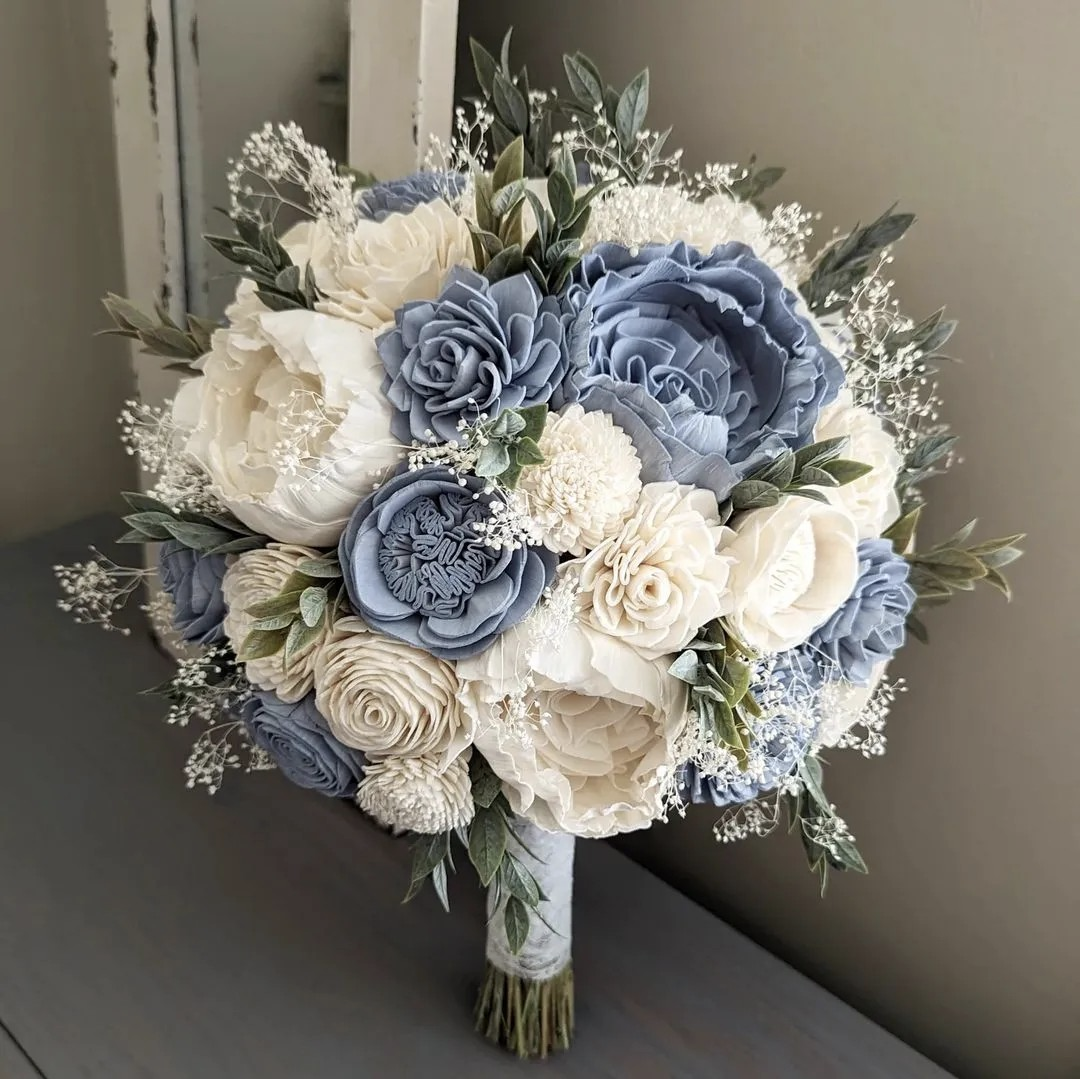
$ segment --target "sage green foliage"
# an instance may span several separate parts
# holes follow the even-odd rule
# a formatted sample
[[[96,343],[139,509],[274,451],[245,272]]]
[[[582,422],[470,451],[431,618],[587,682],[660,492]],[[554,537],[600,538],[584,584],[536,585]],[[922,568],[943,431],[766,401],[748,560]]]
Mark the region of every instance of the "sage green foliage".
[[[546,404],[519,409],[506,409],[495,418],[478,425],[474,429],[485,441],[474,469],[476,476],[499,481],[505,488],[514,489],[525,466],[542,463],[544,459],[538,445],[547,420],[548,410]]]
[[[455,870],[452,848],[455,836],[465,849],[482,886],[492,889],[492,900],[496,910],[501,904],[505,931],[511,952],[518,955],[527,938],[531,916],[541,917],[538,912],[539,904],[546,899],[533,875],[510,848],[513,842],[525,849],[513,831],[511,809],[503,793],[501,782],[480,753],[473,750],[469,766],[475,813],[469,825],[454,832],[417,836],[412,846],[413,860],[411,879],[404,901],[408,902],[418,894],[429,877],[444,908],[448,911],[447,868]]]
[[[781,179],[787,171],[783,166],[768,166],[760,169],[756,167],[756,155],[751,155],[745,169],[745,175],[731,183],[728,188],[729,193],[735,200],[747,202],[761,210],[760,197]]]
[[[895,205],[867,226],[856,225],[849,234],[825,249],[817,260],[808,279],[800,285],[800,290],[811,311],[817,314],[827,314],[843,306],[854,287],[866,277],[880,251],[899,240],[916,219],[911,213],[894,213]]]
[[[135,543],[160,542],[172,539],[201,554],[235,554],[264,547],[269,543],[268,537],[255,534],[228,513],[205,513],[175,510],[154,497],[138,492],[123,492],[122,496],[133,512],[123,517],[130,530],[116,541],[122,543]]]
[[[193,371],[192,362],[209,352],[212,332],[218,328],[218,323],[189,314],[185,316],[186,330],[174,321],[160,303],[154,305],[156,318],[143,313],[127,299],[109,292],[102,302],[114,324],[111,328],[99,331],[99,335],[115,335],[140,341],[146,353],[184,362],[167,365],[169,369],[177,369],[189,373]]]
[[[735,486],[729,498],[720,508],[721,523],[726,523],[734,513],[775,506],[786,495],[795,495],[826,503],[827,498],[819,488],[836,488],[852,482],[871,471],[870,465],[839,457],[849,439],[841,437],[816,442],[797,451],[787,450]]]
[[[798,829],[810,869],[819,876],[822,897],[826,893],[829,869],[866,874],[869,870],[850,836],[840,837],[833,835],[827,845],[819,841],[822,825],[826,827],[838,818],[823,789],[823,774],[821,761],[813,755],[807,755],[800,763],[797,774],[803,785],[798,795],[784,795],[789,823],[789,832]]]
[[[310,264],[301,271],[278,240],[272,223],[261,223],[253,217],[240,215],[232,219],[238,235],[234,238],[211,235],[205,237],[208,244],[229,261],[243,268],[244,275],[257,284],[256,294],[263,305],[272,311],[314,309],[319,294]]]
[[[676,659],[669,668],[669,674],[690,686],[691,705],[705,733],[718,744],[726,747],[735,755],[741,769],[745,771],[748,750],[753,736],[753,720],[762,714],[750,689],[751,667],[747,661],[753,653],[717,620],[704,628],[698,637]]]
[[[246,614],[254,620],[239,653],[240,660],[247,661],[268,657],[282,651],[285,664],[316,641],[343,612],[347,605],[341,568],[336,555],[331,553],[320,557],[303,560],[286,580],[277,596],[247,608]]]

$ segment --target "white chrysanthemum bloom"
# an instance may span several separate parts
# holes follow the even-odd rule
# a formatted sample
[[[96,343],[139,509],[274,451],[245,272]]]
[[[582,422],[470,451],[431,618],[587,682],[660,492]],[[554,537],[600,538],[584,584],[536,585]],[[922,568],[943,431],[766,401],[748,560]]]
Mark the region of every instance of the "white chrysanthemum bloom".
[[[852,593],[858,576],[857,531],[854,521],[844,510],[801,497],[788,495],[775,507],[751,511],[740,521],[726,551],[733,559],[728,583],[735,605],[727,617],[732,630],[745,644],[765,654],[783,652],[802,643],[840,607]]]
[[[860,539],[874,538],[900,516],[900,505],[895,488],[898,474],[904,462],[894,439],[885,429],[880,418],[868,409],[854,405],[851,391],[845,387],[834,402],[822,409],[814,434],[815,441],[841,437],[849,438],[841,456],[872,466],[872,470],[861,478],[837,488],[822,489],[831,502],[844,509],[856,522]]]
[[[720,523],[716,498],[711,492],[669,481],[649,484],[643,488],[635,510],[619,531],[584,558],[567,564],[566,572],[576,572],[580,589],[578,600],[586,622],[598,631],[623,640],[649,659],[682,650],[705,624],[727,613],[734,603],[728,586],[731,556],[722,549],[734,534]]]
[[[867,685],[858,685],[842,680],[827,682],[820,691],[818,701],[818,710],[820,721],[813,743],[813,747],[830,747],[836,745],[843,736],[863,719],[866,708],[884,677],[888,664],[887,660],[876,665],[872,670]]]
[[[201,361],[202,375],[183,384],[172,407],[176,424],[190,431],[185,449],[209,475],[214,493],[247,526],[278,541],[326,547],[335,543],[353,509],[396,464],[405,452],[391,434],[392,407],[381,390],[385,375],[372,332],[352,322],[306,310],[258,311],[249,307],[239,327],[222,329],[214,333],[211,350]]]
[[[357,617],[339,619],[328,642],[320,652],[315,671],[316,703],[335,737],[344,744],[361,750],[370,757],[430,757],[443,767],[462,754],[472,741],[476,724],[475,715],[458,696],[459,684],[453,665],[429,653],[372,630]]]
[[[289,577],[301,561],[320,556],[320,552],[299,546],[271,543],[267,548],[241,553],[226,572],[221,586],[227,610],[223,623],[225,635],[238,655],[256,620],[247,612],[252,606],[277,597]],[[287,665],[282,650],[274,655],[247,661],[245,665],[248,680],[260,688],[273,691],[286,703],[298,702],[313,688],[316,657],[330,630],[324,628],[321,634],[302,650],[292,655]]]
[[[528,627],[519,625],[501,636],[484,654],[458,662],[458,677],[465,683],[463,694],[480,712],[475,745],[501,780],[511,809],[544,829],[597,838],[644,828],[661,815],[677,764],[677,743],[687,723],[686,687],[668,673],[666,661],[648,661],[628,645],[580,623],[569,626],[557,640],[531,640]]]
[[[526,495],[529,514],[541,528],[545,545],[554,552],[582,555],[615,533],[633,510],[641,489],[639,458],[628,435],[605,412],[586,412],[577,404],[565,407],[561,414],[549,416],[539,444],[545,460],[523,470],[518,489]]]
[[[355,797],[357,805],[382,825],[398,833],[440,834],[469,824],[475,812],[468,766],[468,755],[456,758],[443,768],[433,757],[391,757],[368,764]]]
[[[351,235],[335,244],[328,267],[316,280],[326,297],[317,303],[318,310],[348,319],[372,330],[379,330],[393,322],[395,310],[410,300],[436,299],[442,289],[447,272],[456,265],[473,266],[471,237],[467,223],[441,198],[420,205],[408,213],[392,213],[380,222],[360,219]]]

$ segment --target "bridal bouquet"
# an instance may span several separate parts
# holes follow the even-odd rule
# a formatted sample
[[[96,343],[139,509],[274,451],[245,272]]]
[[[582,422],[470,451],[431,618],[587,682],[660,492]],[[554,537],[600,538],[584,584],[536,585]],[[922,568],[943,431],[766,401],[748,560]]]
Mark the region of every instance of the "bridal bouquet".
[[[647,128],[648,72],[616,92],[581,53],[565,57],[566,91],[541,93],[509,67],[509,35],[499,59],[472,45],[483,98],[458,111],[453,145],[433,147],[427,171],[386,183],[336,166],[289,124],[254,134],[230,172],[232,235],[208,238],[241,277],[223,324],[146,315],[115,295],[105,301],[118,333],[176,361],[188,376],[167,408],[131,404],[123,417],[126,443],[158,477],[147,493],[128,494],[127,543],[156,542],[169,624],[194,648],[165,687],[171,721],[201,728],[185,774],[214,793],[227,770],[275,767],[296,784],[355,804],[414,845],[410,897],[429,881],[445,905],[457,845],[489,893],[487,972],[477,1009],[480,1030],[526,1056],[569,1044],[573,1022],[570,914],[574,841],[643,829],[697,801],[721,808],[718,840],[765,834],[786,816],[823,886],[829,870],[866,871],[852,835],[823,790],[822,751],[831,747],[883,753],[885,716],[898,688],[884,670],[907,635],[925,638],[921,612],[982,581],[1009,595],[1001,568],[1018,556],[1017,537],[975,542],[972,522],[941,543],[925,544],[918,528],[923,482],[952,462],[954,440],[940,420],[933,369],[954,326],[938,312],[918,322],[901,313],[889,290],[890,249],[914,219],[892,210],[809,253],[814,216],[796,204],[762,205],[782,169],[715,164],[689,174],[662,134]],[[145,577],[100,557],[59,571],[66,610],[103,623]]]

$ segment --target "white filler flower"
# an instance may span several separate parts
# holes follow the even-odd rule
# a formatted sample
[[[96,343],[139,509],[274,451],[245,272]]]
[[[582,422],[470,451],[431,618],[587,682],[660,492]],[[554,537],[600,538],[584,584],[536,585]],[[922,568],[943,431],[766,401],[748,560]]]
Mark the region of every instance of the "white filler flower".
[[[894,438],[886,431],[880,418],[867,409],[853,404],[851,391],[845,387],[834,402],[822,409],[814,434],[815,442],[843,436],[849,440],[843,451],[843,457],[872,466],[872,470],[858,479],[840,487],[823,490],[830,501],[850,514],[857,524],[859,539],[874,538],[900,516],[900,504],[895,490],[897,477],[903,463]]]
[[[584,558],[568,565],[567,572],[576,572],[580,589],[579,600],[586,622],[598,631],[624,640],[648,659],[684,649],[703,625],[730,611],[733,601],[728,586],[731,555],[718,550],[733,534],[720,524],[716,498],[711,492],[667,481],[644,486],[634,513],[618,532]]]
[[[398,833],[440,834],[469,824],[475,811],[466,756],[458,756],[443,769],[435,758],[421,756],[408,758],[392,757],[368,764],[356,795],[356,804],[382,825]]]
[[[252,629],[254,620],[247,612],[253,605],[278,597],[286,581],[301,561],[321,556],[319,552],[304,547],[272,543],[266,548],[240,554],[226,572],[222,585],[227,611],[224,620],[225,634],[236,653],[240,653],[245,640]],[[329,630],[325,630],[302,650],[294,654],[286,665],[282,650],[274,655],[248,661],[245,665],[248,679],[259,688],[273,691],[285,702],[292,703],[300,700],[313,689],[315,660]]]
[[[518,626],[501,636],[486,653],[458,663],[458,677],[468,682],[463,694],[481,710],[475,744],[502,781],[511,808],[544,829],[597,838],[644,828],[660,816],[676,763],[676,743],[686,726],[686,688],[667,672],[668,663],[647,661],[627,644],[576,623],[556,641],[531,642],[528,629]],[[526,706],[512,718],[514,700]]]
[[[857,532],[853,518],[838,508],[797,496],[787,496],[776,506],[750,512],[740,522],[726,551],[734,559],[728,583],[734,599],[734,609],[727,617],[733,631],[745,644],[764,653],[783,652],[805,641],[850,596],[858,577]]]
[[[549,416],[539,444],[545,460],[523,471],[518,488],[527,496],[529,515],[542,528],[544,545],[558,553],[584,554],[617,532],[635,506],[641,488],[640,460],[628,435],[605,412],[585,412],[579,404],[567,406],[561,414]]]
[[[215,495],[247,526],[278,541],[325,547],[336,542],[353,508],[395,464],[404,452],[390,433],[391,407],[380,389],[385,373],[377,353],[373,334],[355,323],[306,310],[260,311],[249,303],[238,326],[215,332],[210,353],[202,359],[202,376],[183,384],[174,404],[175,422],[191,431],[185,448],[209,474]]]
[[[315,672],[316,703],[335,737],[344,744],[364,751],[370,757],[405,757],[428,756],[443,766],[462,754],[472,741],[476,715],[458,698],[459,682],[452,665],[426,652],[369,629],[358,617],[339,619],[326,646],[320,652]]]

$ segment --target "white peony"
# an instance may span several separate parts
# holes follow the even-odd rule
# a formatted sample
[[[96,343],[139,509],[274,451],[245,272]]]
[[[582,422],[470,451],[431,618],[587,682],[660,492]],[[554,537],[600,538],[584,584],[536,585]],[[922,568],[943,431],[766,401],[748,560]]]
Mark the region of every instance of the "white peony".
[[[632,511],[641,490],[640,460],[628,435],[605,412],[585,412],[579,404],[567,406],[561,414],[549,416],[539,444],[544,457],[543,463],[524,469],[518,488],[526,497],[529,514],[542,529],[544,545],[555,552],[582,555],[615,533]]]
[[[584,620],[595,629],[630,644],[647,659],[681,650],[693,639],[702,626],[729,611],[733,601],[728,586],[731,555],[719,550],[729,539],[732,531],[720,525],[716,497],[710,492],[667,481],[645,485],[633,514],[618,532],[584,558],[568,564],[567,570],[577,574]]]
[[[900,516],[900,504],[895,489],[897,477],[903,463],[894,438],[885,430],[880,418],[868,409],[854,405],[850,389],[844,388],[834,402],[822,409],[814,434],[815,441],[847,436],[849,441],[842,452],[842,457],[872,465],[872,470],[861,478],[837,488],[823,489],[832,503],[845,510],[855,521],[860,539],[874,538]]]
[[[336,542],[353,508],[396,463],[404,452],[390,432],[392,409],[381,390],[385,373],[371,332],[354,323],[306,310],[271,312],[250,306],[237,326],[215,331],[210,353],[201,360],[202,376],[183,385],[172,408],[177,424],[191,431],[185,448],[209,474],[215,495],[246,525],[279,541],[326,547]]]
[[[272,543],[266,548],[240,554],[226,572],[221,586],[227,610],[224,620],[225,635],[236,652],[240,653],[246,638],[253,628],[254,618],[247,612],[250,607],[278,596],[288,578],[303,560],[319,556],[319,552],[304,547]],[[282,650],[274,655],[247,661],[245,666],[248,680],[260,688],[273,691],[285,702],[294,703],[305,696],[313,687],[315,660],[328,631],[324,629],[323,633],[300,652],[294,654],[286,666]]]
[[[888,664],[887,660],[876,665],[872,670],[867,685],[857,685],[843,680],[828,682],[821,689],[818,700],[819,724],[813,743],[814,747],[832,747],[854,726],[862,720],[865,710],[883,678]]]
[[[527,624],[508,631],[485,653],[458,663],[458,675],[466,684],[462,694],[481,712],[475,744],[501,780],[512,809],[544,829],[597,838],[646,827],[662,813],[664,796],[674,777],[676,745],[688,719],[685,687],[667,672],[667,663],[647,661],[629,646],[579,623],[570,626],[558,641],[530,642]],[[529,704],[527,716],[513,704]]]
[[[473,265],[471,238],[467,222],[441,198],[420,205],[408,213],[393,213],[380,222],[361,218],[350,236],[335,241],[327,266],[318,268],[315,280],[326,297],[317,303],[318,310],[345,318],[376,331],[392,323],[396,309],[409,300],[435,299],[441,291],[448,270],[457,265]]]
[[[740,521],[725,552],[733,558],[729,581],[734,607],[727,617],[734,634],[749,646],[763,653],[783,652],[802,643],[850,597],[858,577],[857,532],[853,519],[840,509],[802,497],[788,496],[774,507],[752,511]]]
[[[370,757],[405,757],[430,756],[444,767],[463,752],[474,738],[475,714],[458,698],[459,684],[452,665],[424,651],[369,629],[358,617],[339,619],[328,642],[319,654],[315,670],[316,703],[335,737],[344,744],[362,750]]]
[[[397,833],[440,834],[467,825],[474,816],[475,808],[472,796],[467,756],[459,756],[443,768],[435,758],[421,757],[392,757],[368,764],[356,795],[356,804],[382,825]]]

